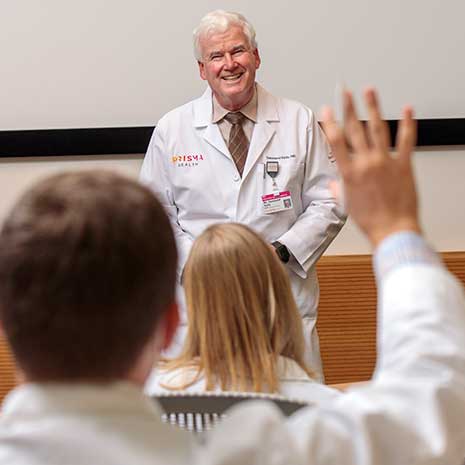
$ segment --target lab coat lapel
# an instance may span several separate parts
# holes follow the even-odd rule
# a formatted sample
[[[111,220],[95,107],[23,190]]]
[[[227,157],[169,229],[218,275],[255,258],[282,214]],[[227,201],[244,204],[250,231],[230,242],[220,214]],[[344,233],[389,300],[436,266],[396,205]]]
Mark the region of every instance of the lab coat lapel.
[[[209,86],[202,96],[194,102],[193,115],[194,126],[204,140],[221,153],[227,157],[231,158],[230,154],[219,129],[218,125],[212,123],[212,93]]]
[[[267,92],[264,88],[257,84],[257,122],[254,129],[244,170],[243,177],[243,182],[248,175],[261,156],[266,147],[270,142],[276,131],[274,127],[269,123],[275,121],[279,121],[278,106],[277,98]]]
[[[231,158],[229,151],[226,145],[219,128],[217,124],[209,123],[204,132],[203,137],[205,140],[207,142],[224,155],[229,158]]]

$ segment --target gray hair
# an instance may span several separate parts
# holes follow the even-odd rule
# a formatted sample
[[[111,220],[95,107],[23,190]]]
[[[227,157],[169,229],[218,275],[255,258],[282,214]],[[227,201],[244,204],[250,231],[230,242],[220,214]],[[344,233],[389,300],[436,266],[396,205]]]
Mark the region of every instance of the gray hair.
[[[254,50],[257,48],[256,35],[255,30],[251,23],[242,15],[238,13],[221,10],[216,10],[208,13],[202,18],[199,24],[193,31],[193,42],[195,58],[200,62],[202,57],[200,45],[200,41],[201,37],[212,33],[222,33],[232,26],[240,26],[248,40],[250,45]]]

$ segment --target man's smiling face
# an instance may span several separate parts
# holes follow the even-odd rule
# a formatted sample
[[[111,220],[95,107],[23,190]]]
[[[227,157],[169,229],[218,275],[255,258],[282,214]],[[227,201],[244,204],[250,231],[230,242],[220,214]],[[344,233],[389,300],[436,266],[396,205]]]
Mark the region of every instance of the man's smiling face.
[[[260,60],[258,49],[252,49],[246,36],[240,26],[233,26],[222,33],[212,33],[201,37],[200,46],[202,53],[202,61],[198,62],[201,79],[207,80],[220,105],[231,111],[237,111],[248,103],[253,96],[256,70],[260,67]]]

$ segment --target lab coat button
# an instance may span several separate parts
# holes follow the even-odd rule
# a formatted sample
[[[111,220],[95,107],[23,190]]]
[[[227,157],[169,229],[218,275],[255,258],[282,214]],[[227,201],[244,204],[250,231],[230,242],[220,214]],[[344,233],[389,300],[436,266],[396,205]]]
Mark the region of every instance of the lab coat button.
[[[236,175],[237,176],[234,176],[233,180],[236,182],[240,181],[240,176]]]

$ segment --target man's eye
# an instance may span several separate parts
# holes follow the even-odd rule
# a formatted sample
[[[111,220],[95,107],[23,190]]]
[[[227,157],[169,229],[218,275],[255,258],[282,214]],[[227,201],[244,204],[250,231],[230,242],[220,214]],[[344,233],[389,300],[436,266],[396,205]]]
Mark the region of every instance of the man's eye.
[[[213,55],[210,57],[211,61],[220,61],[222,59],[222,55],[218,54],[217,55]]]
[[[232,55],[235,56],[239,56],[245,52],[245,50],[243,49],[238,49],[234,51],[233,51]]]

